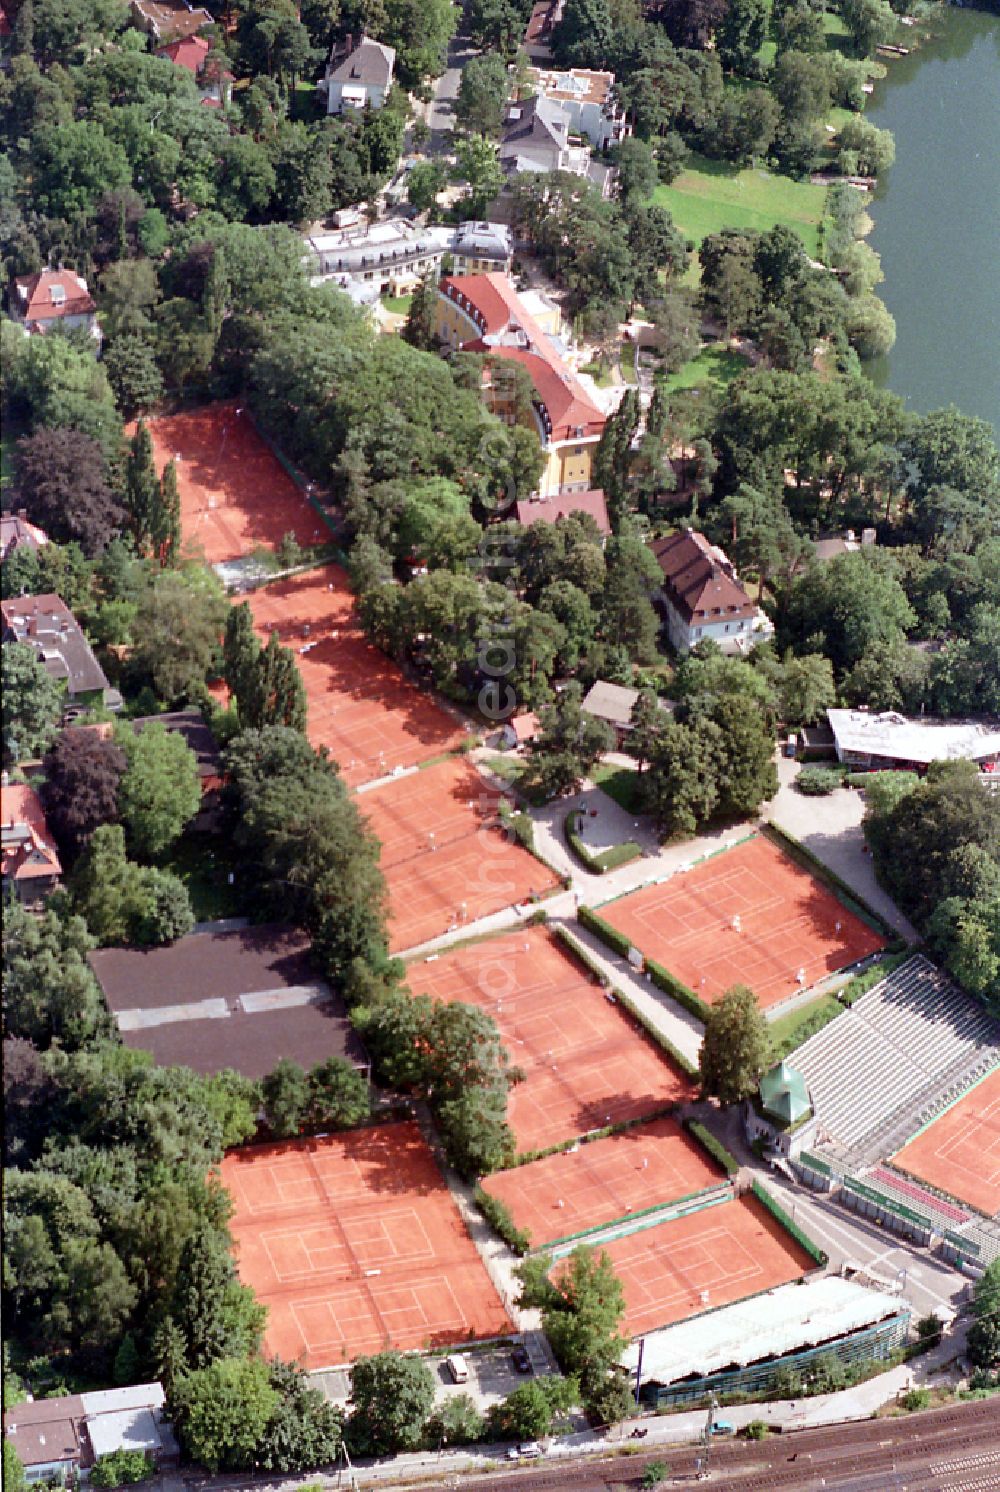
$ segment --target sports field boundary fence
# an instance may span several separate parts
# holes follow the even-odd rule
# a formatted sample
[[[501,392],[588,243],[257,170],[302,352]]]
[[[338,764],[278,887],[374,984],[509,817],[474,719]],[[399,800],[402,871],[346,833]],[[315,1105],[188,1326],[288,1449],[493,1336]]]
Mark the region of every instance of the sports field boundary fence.
[[[604,990],[613,997],[631,1015],[650,1038],[685,1075],[694,1080],[699,1076],[698,1067],[679,1051],[654,1022],[640,1007],[630,994],[612,981],[603,969],[593,960],[585,946],[580,943],[565,925],[553,923],[552,928],[560,942],[596,977]],[[584,926],[588,925],[584,918],[579,917]],[[592,926],[596,936],[601,936]],[[589,909],[580,908],[581,913]]]
[[[756,1178],[751,1186],[751,1194],[768,1212],[773,1218],[794,1240],[813,1262],[816,1269],[825,1269],[829,1262],[829,1257],[797,1224],[793,1219]]]
[[[672,1222],[721,1204],[736,1202],[735,1192],[730,1182],[720,1182],[715,1186],[674,1201],[652,1206],[586,1230],[581,1230],[551,1244],[539,1246],[538,1251],[551,1254],[556,1260],[566,1257],[581,1244],[597,1248],[622,1238],[629,1237],[665,1223]]]

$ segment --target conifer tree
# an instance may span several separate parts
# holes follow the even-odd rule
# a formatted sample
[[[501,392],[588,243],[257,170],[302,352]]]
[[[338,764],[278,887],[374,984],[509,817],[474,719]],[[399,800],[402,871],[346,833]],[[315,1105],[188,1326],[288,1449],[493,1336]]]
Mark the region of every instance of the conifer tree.
[[[155,532],[159,525],[159,511],[161,504],[160,485],[156,475],[151,439],[144,421],[140,420],[130,441],[125,470],[125,502],[137,548],[143,554],[149,553]]]

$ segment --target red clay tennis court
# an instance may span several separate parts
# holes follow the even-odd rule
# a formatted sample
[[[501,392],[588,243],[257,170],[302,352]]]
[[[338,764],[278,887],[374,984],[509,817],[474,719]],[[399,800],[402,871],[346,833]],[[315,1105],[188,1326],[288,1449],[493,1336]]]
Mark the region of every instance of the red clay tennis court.
[[[722,1173],[674,1119],[663,1118],[484,1179],[483,1189],[507,1205],[516,1226],[527,1232],[536,1248],[668,1201],[675,1201],[726,1181]]]
[[[460,1000],[486,1010],[494,1018],[513,1063],[526,1073],[525,1081],[514,1087],[508,1100],[508,1118],[521,1150],[543,1148],[602,1126],[638,1118],[693,1096],[693,1084],[667,1060],[624,1011],[612,1003],[586,970],[562,948],[544,927],[530,927],[407,965],[407,982],[412,992],[447,1001]]]
[[[357,621],[352,594],[342,568],[329,565],[255,591],[248,598],[256,629],[265,642],[272,630],[294,652],[308,699],[307,735],[314,746],[326,746],[339,764],[346,783],[352,786],[385,776],[397,768],[413,765],[435,754],[457,748],[467,733],[435,700],[408,681],[398,666],[365,638]]]
[[[623,1331],[631,1337],[680,1321],[706,1310],[731,1303],[801,1277],[812,1265],[812,1261],[754,1197],[745,1197],[706,1207],[682,1217],[641,1230],[600,1246],[607,1252],[624,1287],[626,1309]]]
[[[1000,1214],[1000,1069],[997,1069],[906,1145],[893,1159],[894,1165],[991,1217]]]
[[[600,908],[600,915],[646,956],[660,963],[708,1003],[713,1003],[735,982],[750,985],[764,1009],[778,1003],[825,976],[884,947],[884,939],[845,907],[820,881],[798,866],[766,837],[755,836],[693,868]]]
[[[236,1204],[230,1227],[237,1248],[239,1274],[269,1309],[264,1349],[285,1359],[301,1358],[308,1369],[339,1364],[391,1347],[409,1351],[509,1333],[512,1327],[431,1153],[416,1124],[402,1123],[347,1132],[342,1135],[248,1148],[228,1154],[222,1164],[222,1180]]]
[[[147,421],[158,475],[169,461],[175,460],[181,507],[182,540],[202,550],[209,565],[238,558],[259,546],[276,547],[287,532],[293,532],[301,546],[329,542],[330,532],[259,434],[248,410],[232,402],[214,404]]]
[[[359,794],[358,803],[383,847],[381,863],[389,891],[390,950],[394,952],[413,948],[435,937],[544,892],[557,884],[557,877],[494,822],[498,798],[464,757],[453,757]]]

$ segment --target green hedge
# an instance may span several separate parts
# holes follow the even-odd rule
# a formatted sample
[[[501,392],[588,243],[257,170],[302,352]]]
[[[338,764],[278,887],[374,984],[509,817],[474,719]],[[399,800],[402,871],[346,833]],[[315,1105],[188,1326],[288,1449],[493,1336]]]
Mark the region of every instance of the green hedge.
[[[632,944],[629,939],[619,932],[589,907],[581,906],[578,911],[578,920],[621,957],[627,959]]]
[[[794,1239],[818,1267],[825,1267],[829,1261],[828,1255],[802,1231],[794,1221],[756,1179],[752,1187],[753,1195]]]
[[[501,798],[498,807],[498,812],[501,823],[513,833],[516,842],[533,854],[535,853],[534,834],[534,826],[530,816],[523,812],[514,810],[506,800]]]
[[[645,966],[657,986],[704,1024],[708,1018],[711,1007],[698,996],[686,985],[655,960],[646,959]]]
[[[594,961],[585,947],[577,941],[566,928],[559,926],[554,929],[561,942],[567,947],[615,998],[637,1023],[645,1033],[686,1076],[695,1080],[698,1076],[698,1067],[679,1051],[640,1008],[628,993],[610,981],[607,975]]]
[[[529,1253],[531,1246],[530,1235],[524,1230],[517,1228],[510,1212],[505,1204],[485,1191],[481,1186],[477,1184],[474,1194],[474,1200],[480,1211],[496,1232],[516,1254],[522,1257]]]
[[[740,1168],[739,1163],[726,1146],[713,1135],[706,1127],[696,1120],[685,1120],[684,1127],[691,1135],[716,1162],[728,1177],[736,1175]]]
[[[899,944],[901,940],[880,915],[871,907],[844,881],[795,838],[772,822],[761,825],[761,832],[775,843],[803,868],[808,870],[838,895],[848,909],[872,926],[892,945]]]
[[[642,847],[635,842],[627,841],[595,854],[591,852],[573,826],[580,810],[573,809],[564,819],[564,835],[570,849],[585,869],[595,874],[604,874],[613,869],[633,861],[642,855]]]
[[[687,986],[654,960],[646,958],[645,968],[657,986],[704,1024],[711,1008],[704,1002]],[[578,920],[622,958],[627,959],[632,943],[589,907],[579,907]]]

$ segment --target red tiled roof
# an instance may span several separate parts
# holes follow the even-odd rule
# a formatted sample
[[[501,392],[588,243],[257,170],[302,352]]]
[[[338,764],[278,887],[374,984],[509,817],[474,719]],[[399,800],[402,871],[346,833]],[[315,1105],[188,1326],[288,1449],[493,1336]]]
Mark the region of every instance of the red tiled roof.
[[[17,278],[15,282],[17,294],[17,312],[25,322],[45,322],[65,317],[93,313],[96,309],[85,280],[71,271],[46,269],[34,275]]]
[[[561,493],[544,498],[519,501],[516,505],[517,520],[526,527],[538,521],[554,522],[573,513],[589,513],[594,519],[603,535],[611,532],[603,489],[592,489],[587,491]]]
[[[534,738],[540,727],[540,722],[537,715],[531,711],[511,718],[506,724],[512,731],[518,744],[522,744]]]
[[[472,315],[482,335],[463,344],[465,348],[520,362],[530,376],[536,392],[551,421],[551,438],[556,441],[570,440],[580,432],[579,438],[600,436],[605,424],[605,416],[557,353],[539,324],[523,305],[509,279],[504,274],[489,273],[443,278],[440,293]],[[524,335],[526,346],[513,346],[484,340],[497,337],[509,328],[518,328]]]
[[[708,621],[715,617],[734,619],[752,618],[757,611],[743,587],[734,576],[727,560],[698,532],[686,530],[653,543],[652,549],[664,574],[664,590],[671,603],[688,621]]]
[[[159,49],[157,55],[167,58],[175,64],[197,75],[204,63],[210,50],[210,41],[197,35],[178,39]]]
[[[41,804],[33,789],[26,784],[8,784],[0,787],[0,817],[2,821],[2,876],[18,882],[43,877],[60,876],[61,866],[57,851],[51,839]]]

